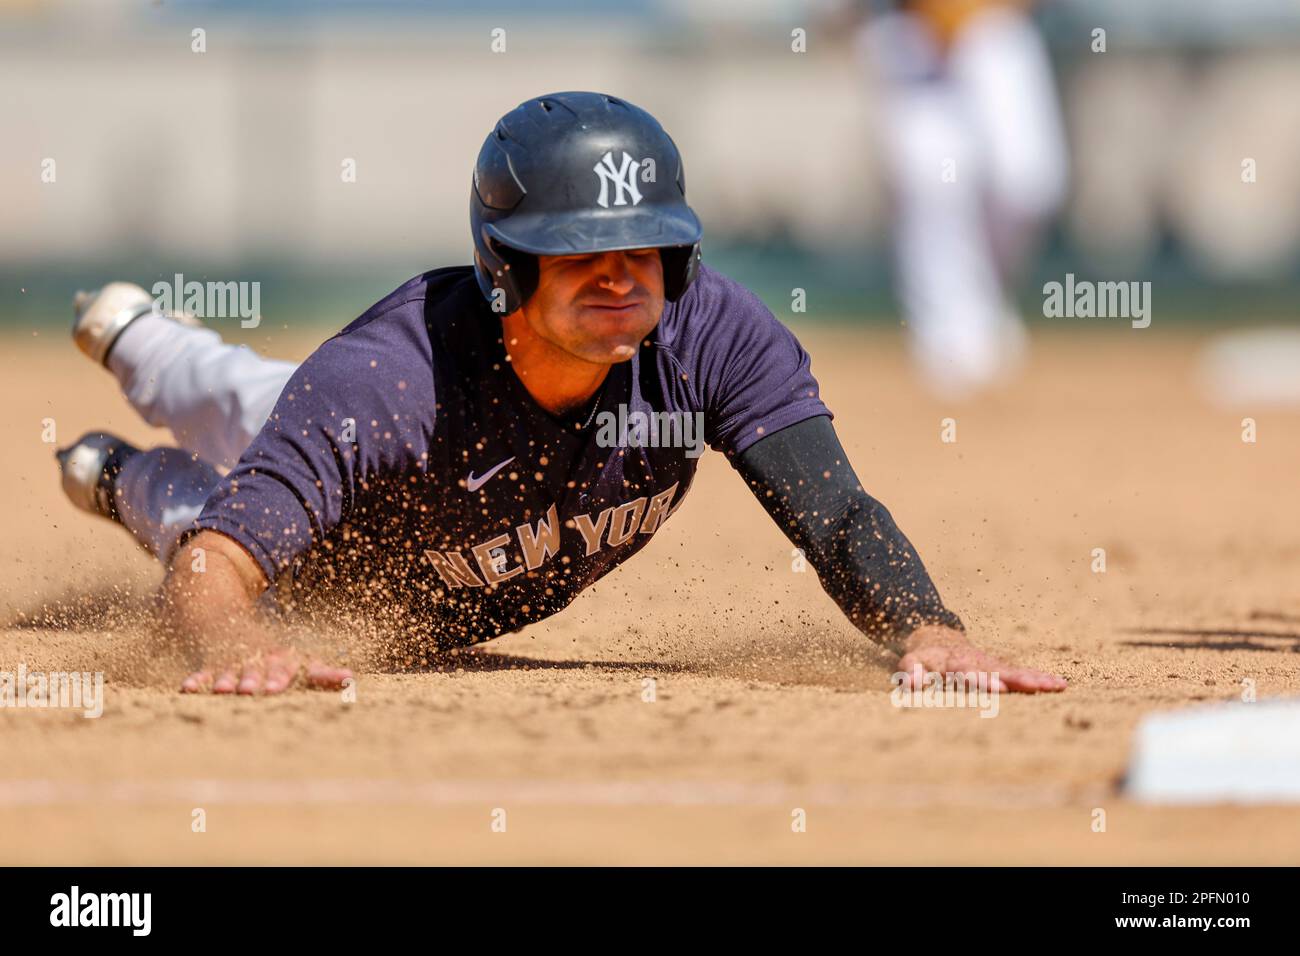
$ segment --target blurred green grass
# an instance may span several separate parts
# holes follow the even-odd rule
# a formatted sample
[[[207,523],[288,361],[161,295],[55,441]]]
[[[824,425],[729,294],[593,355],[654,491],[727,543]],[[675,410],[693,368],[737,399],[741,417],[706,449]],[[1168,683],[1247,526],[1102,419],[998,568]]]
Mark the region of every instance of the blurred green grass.
[[[252,341],[270,331],[309,329],[319,333],[342,327],[405,280],[424,271],[448,264],[412,258],[380,267],[370,262],[353,267],[260,261],[204,269],[185,262],[160,262],[121,257],[110,260],[82,263],[0,264],[0,330],[64,330],[71,322],[71,299],[77,289],[93,289],[115,279],[128,279],[149,288],[157,281],[171,283],[178,272],[187,280],[259,281],[262,324],[257,330],[242,330],[237,320],[228,320],[222,330],[231,341]],[[782,320],[792,325],[895,325],[902,319],[893,296],[888,260],[884,255],[843,252],[833,256],[819,256],[778,243],[766,246],[705,246],[705,262],[752,288]],[[1180,268],[1164,268],[1129,277],[1153,282],[1154,325],[1249,325],[1297,322],[1300,276],[1259,283],[1216,283]],[[1022,314],[1032,323],[1046,327],[1097,328],[1107,323],[1041,318],[1042,284],[1075,270],[1069,256],[1048,255],[1017,294]],[[805,290],[806,312],[791,312],[792,290]],[[1108,278],[1084,273],[1078,278]]]

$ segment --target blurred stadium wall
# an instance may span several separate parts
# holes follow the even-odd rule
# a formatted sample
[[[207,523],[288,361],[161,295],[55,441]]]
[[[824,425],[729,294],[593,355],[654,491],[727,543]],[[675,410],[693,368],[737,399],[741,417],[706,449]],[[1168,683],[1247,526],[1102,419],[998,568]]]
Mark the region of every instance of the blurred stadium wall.
[[[776,309],[795,286],[808,289],[809,318],[890,318],[887,199],[872,138],[874,94],[850,45],[854,16],[873,6],[757,0],[512,3],[386,2],[0,1],[0,322],[64,322],[69,290],[122,276],[147,284],[172,277],[262,280],[265,315],[340,325],[397,282],[426,268],[468,261],[467,198],[472,162],[494,119],[526,97],[562,89],[601,89],[623,96],[658,114],[685,152],[689,197],[706,224],[706,257],[763,292]],[[1064,272],[1156,281],[1161,294],[1185,299],[1184,314],[1292,316],[1300,277],[1300,5],[1292,0],[1056,0],[1038,10],[1058,71],[1072,154],[1072,199],[1025,294]],[[791,30],[807,30],[807,53],[791,52]],[[1107,52],[1091,52],[1092,30],[1106,30]],[[1242,162],[1255,160],[1256,182],[1242,183]],[[505,52],[491,49],[495,28],[504,29]],[[195,29],[204,30],[205,52],[192,51]],[[343,182],[348,160],[355,161],[356,182]]]

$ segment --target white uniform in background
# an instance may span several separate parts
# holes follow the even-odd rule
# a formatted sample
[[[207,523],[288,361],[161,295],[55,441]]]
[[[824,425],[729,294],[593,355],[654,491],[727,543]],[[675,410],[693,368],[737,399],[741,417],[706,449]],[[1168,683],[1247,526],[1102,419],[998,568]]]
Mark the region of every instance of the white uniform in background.
[[[1017,9],[988,5],[964,19],[946,46],[930,20],[914,12],[897,11],[867,21],[858,37],[858,50],[881,90],[881,141],[894,202],[894,239],[898,289],[913,352],[926,383],[940,396],[961,398],[1006,378],[1020,364],[1026,334],[1013,300],[1014,284],[1043,224],[1062,204],[1067,186],[1067,150],[1046,48],[1031,21]]]

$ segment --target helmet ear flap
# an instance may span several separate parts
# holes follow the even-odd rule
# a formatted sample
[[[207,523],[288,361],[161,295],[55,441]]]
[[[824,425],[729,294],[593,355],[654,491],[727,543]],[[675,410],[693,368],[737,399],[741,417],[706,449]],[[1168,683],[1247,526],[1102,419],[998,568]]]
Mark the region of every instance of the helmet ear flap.
[[[504,247],[500,247],[506,262],[506,275],[513,275],[513,282],[517,303],[508,311],[513,311],[526,303],[536,290],[539,282],[539,257]]]
[[[537,257],[502,245],[489,237],[475,252],[475,271],[479,286],[493,311],[503,316],[517,311],[535,291],[538,283],[538,262]]]
[[[665,300],[674,302],[681,297],[697,277],[701,255],[700,242],[692,246],[664,247],[659,250],[663,267]]]

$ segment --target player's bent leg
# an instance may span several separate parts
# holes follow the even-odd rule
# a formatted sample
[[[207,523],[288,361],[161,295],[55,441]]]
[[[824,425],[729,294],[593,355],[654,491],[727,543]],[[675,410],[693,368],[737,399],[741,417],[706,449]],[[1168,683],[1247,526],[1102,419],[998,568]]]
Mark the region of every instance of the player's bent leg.
[[[106,433],[92,432],[84,435],[73,445],[55,452],[60,467],[63,490],[71,502],[82,510],[113,520],[118,520],[113,496],[113,482],[127,458],[139,453],[138,449],[116,436]]]
[[[162,314],[154,309],[147,291],[127,283],[112,283],[95,296],[78,295],[74,338],[85,353],[106,365],[118,380],[132,406],[151,425],[170,428],[180,446],[193,450],[202,459],[223,468],[232,467],[266,420],[296,366],[290,363],[266,359],[246,347],[227,345],[215,331],[201,326],[193,317]]]
[[[179,445],[197,453],[199,457],[224,468],[232,468],[264,423],[296,367],[290,363],[266,359],[244,346],[227,345],[214,330],[181,327],[157,315],[147,315],[127,329],[109,359],[109,367],[118,378],[129,401],[148,423],[170,428]]]
[[[190,529],[221,477],[213,466],[190,453],[176,448],[136,449],[121,439],[105,433],[89,433],[69,448],[57,452],[65,493],[76,506],[125,526],[148,551],[167,563],[181,535]]]
[[[220,482],[222,476],[211,464],[182,449],[162,447],[140,452],[123,462],[113,484],[118,519],[150,553],[168,563],[180,537],[192,528],[206,501]]]

